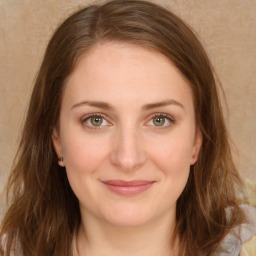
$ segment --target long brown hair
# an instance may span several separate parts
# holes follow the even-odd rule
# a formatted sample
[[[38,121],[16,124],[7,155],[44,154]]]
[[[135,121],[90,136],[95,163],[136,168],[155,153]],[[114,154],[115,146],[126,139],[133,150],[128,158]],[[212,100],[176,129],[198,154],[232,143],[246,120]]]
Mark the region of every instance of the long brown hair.
[[[129,0],[115,0],[99,6],[94,5],[76,12],[61,24],[54,34],[48,45],[44,58],[35,83],[15,163],[9,179],[7,189],[11,198],[10,205],[2,223],[0,235],[0,255],[9,256],[11,251],[16,255],[33,256],[65,256],[72,255],[71,244],[75,232],[80,223],[80,216],[78,200],[71,189],[64,169],[58,166],[52,144],[52,132],[58,121],[64,85],[67,78],[73,70],[78,58],[97,43],[105,41],[113,41],[131,43],[157,51],[163,54],[172,61],[191,85],[193,92],[197,124],[202,132],[203,142],[198,161],[191,169],[187,184],[177,203],[177,222],[175,234],[180,237],[181,255],[210,255],[218,250],[221,241],[231,228],[244,222],[244,215],[239,206],[239,201],[236,196],[242,184],[232,159],[227,130],[225,125],[217,89],[216,81],[212,67],[206,54],[198,39],[189,27],[174,14],[161,7],[145,1]],[[230,209],[230,218],[226,217],[226,209]],[[238,193],[242,195],[242,190]]]

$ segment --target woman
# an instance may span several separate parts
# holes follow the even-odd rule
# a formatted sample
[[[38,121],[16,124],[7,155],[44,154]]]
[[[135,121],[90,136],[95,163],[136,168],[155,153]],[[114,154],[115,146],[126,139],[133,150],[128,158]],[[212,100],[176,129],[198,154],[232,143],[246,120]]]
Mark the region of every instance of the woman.
[[[254,210],[240,204],[246,201],[243,196],[242,183],[232,160],[227,133],[223,118],[212,67],[201,45],[189,27],[175,15],[156,5],[141,1],[125,1],[117,0],[98,6],[91,6],[75,13],[60,25],[50,41],[35,83],[16,161],[7,188],[13,199],[3,221],[0,235],[2,255],[48,255],[203,255],[239,255],[242,241],[251,239],[255,233],[249,212]]]

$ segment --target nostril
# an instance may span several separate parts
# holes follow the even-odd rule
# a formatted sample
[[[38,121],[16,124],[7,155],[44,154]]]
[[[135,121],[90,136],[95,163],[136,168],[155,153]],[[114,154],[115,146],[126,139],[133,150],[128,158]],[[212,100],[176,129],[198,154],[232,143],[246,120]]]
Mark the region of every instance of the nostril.
[[[122,141],[124,142],[120,143],[115,147],[113,149],[110,155],[110,159],[112,164],[123,170],[130,171],[134,171],[140,168],[145,162],[147,158],[142,144],[138,145],[139,144],[134,142],[136,141]]]

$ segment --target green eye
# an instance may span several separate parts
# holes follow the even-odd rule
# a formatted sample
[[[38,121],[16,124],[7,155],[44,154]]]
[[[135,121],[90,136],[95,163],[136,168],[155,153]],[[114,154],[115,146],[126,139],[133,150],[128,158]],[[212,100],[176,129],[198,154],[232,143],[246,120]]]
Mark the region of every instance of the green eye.
[[[108,122],[104,115],[95,113],[92,113],[81,119],[81,124],[88,128],[95,129],[99,129],[104,127],[109,126],[112,124]]]
[[[152,120],[154,125],[157,126],[163,126],[165,124],[166,120],[166,118],[164,117],[155,117],[157,118],[153,118],[153,120]]]
[[[98,116],[94,116],[96,117],[91,117],[90,119],[90,123],[94,126],[98,126],[102,125],[103,121],[103,118]]]
[[[154,127],[157,128],[158,126],[159,130],[161,128],[167,128],[173,124],[175,123],[174,117],[173,119],[170,115],[169,115],[162,113],[157,113],[159,114],[154,114],[153,117],[151,117],[150,121],[148,123],[149,125]]]

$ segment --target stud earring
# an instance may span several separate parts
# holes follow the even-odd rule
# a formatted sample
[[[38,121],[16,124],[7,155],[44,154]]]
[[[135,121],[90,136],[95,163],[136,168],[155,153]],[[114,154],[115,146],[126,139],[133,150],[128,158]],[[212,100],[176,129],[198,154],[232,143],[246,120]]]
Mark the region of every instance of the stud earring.
[[[58,160],[58,164],[62,167],[64,167],[64,158],[63,157],[59,157]]]

